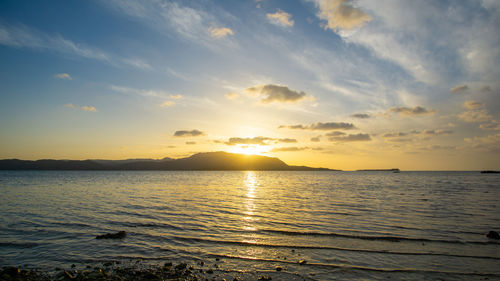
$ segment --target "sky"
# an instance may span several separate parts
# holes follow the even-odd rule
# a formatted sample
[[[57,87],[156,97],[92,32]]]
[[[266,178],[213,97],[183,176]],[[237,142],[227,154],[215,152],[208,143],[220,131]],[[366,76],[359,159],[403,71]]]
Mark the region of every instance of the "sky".
[[[269,0],[211,1],[130,0],[46,1],[2,0],[0,7],[0,158],[37,159],[109,159],[185,157],[198,152],[223,151],[277,157],[289,164],[348,170],[382,168],[399,168],[405,170],[469,170],[500,169],[500,0],[455,1],[367,0]]]

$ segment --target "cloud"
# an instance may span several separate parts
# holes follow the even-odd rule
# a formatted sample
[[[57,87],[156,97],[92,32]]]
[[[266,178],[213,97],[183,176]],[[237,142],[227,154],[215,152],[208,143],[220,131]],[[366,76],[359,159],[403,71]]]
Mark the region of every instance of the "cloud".
[[[395,133],[387,133],[382,136],[384,138],[389,138],[404,137],[408,135],[407,133],[399,132]]]
[[[491,120],[491,122],[489,123],[481,124],[480,127],[481,129],[486,130],[500,130],[500,121],[495,120]]]
[[[193,141],[188,141],[184,143],[187,145],[194,145],[197,143]]]
[[[223,38],[229,35],[234,35],[234,33],[231,29],[226,27],[215,28],[211,27],[213,28],[209,28],[210,35],[214,38]]]
[[[58,73],[60,74],[55,74],[54,77],[59,79],[66,80],[72,80],[72,77],[67,73]]]
[[[483,86],[478,90],[482,93],[491,92],[491,87],[487,85]]]
[[[97,112],[97,109],[93,106],[83,106],[75,105],[71,103],[64,105],[65,107],[70,108],[79,109],[85,111],[93,112]]]
[[[494,118],[490,115],[486,109],[481,109],[479,110],[474,110],[466,111],[460,114],[458,117],[462,120],[469,123],[481,122],[485,122],[493,119],[491,118]]]
[[[232,93],[227,93],[225,96],[225,98],[229,100],[233,100],[239,98],[239,94],[238,93],[230,92]]]
[[[282,125],[277,128],[281,128],[295,129],[308,130],[322,130],[326,131],[331,130],[348,130],[357,128],[351,123],[337,122],[328,122],[326,123],[318,122],[310,125]]]
[[[275,148],[270,151],[271,152],[292,152],[303,151],[309,149],[309,147],[282,147],[278,148]]]
[[[498,134],[489,135],[481,137],[466,138],[464,139],[466,143],[470,144],[472,148],[473,148],[490,152],[500,152],[500,133],[496,133]]]
[[[455,146],[451,146],[435,145],[430,145],[422,147],[419,149],[426,151],[443,150],[455,150],[456,148]]]
[[[403,116],[415,116],[422,115],[433,114],[437,111],[433,110],[429,110],[423,107],[419,106],[416,106],[412,108],[406,107],[393,107],[387,110],[389,111],[387,112],[398,113]]]
[[[260,103],[265,104],[276,102],[284,103],[288,102],[292,103],[297,102],[301,100],[306,96],[306,92],[300,92],[292,90],[285,86],[276,85],[270,84],[265,85],[260,85],[248,88],[244,91],[250,94],[259,95],[265,97],[259,101]]]
[[[346,133],[338,131],[332,131],[334,132],[330,132],[326,134],[326,136],[331,137],[335,137],[342,136],[346,135]]]
[[[5,25],[0,22],[0,45],[18,48],[28,48],[49,51],[101,61],[115,66],[130,65],[141,69],[147,68],[145,63],[138,59],[131,59],[121,57],[107,53],[97,48],[73,41],[66,38],[59,34],[47,34],[24,25]],[[56,77],[62,79],[68,79],[66,78]]]
[[[139,89],[121,86],[115,85],[110,85],[109,88],[114,91],[117,92],[127,94],[133,94],[142,96],[146,97],[150,97],[166,99],[170,98],[174,99],[178,99],[182,98],[182,95],[173,95],[166,91],[153,89]]]
[[[355,114],[352,114],[351,117],[361,119],[367,119],[371,117],[369,114],[359,113]]]
[[[349,30],[361,26],[365,23],[371,20],[371,16],[364,12],[362,10],[351,5],[351,0],[314,0],[315,3],[319,10],[317,17],[327,22],[324,26],[325,29],[330,29],[335,32],[344,29]]]
[[[235,34],[232,30],[226,27],[219,19],[234,19],[234,16],[214,6],[210,7],[200,7],[201,5],[184,1],[180,2],[170,1],[146,1],[124,0],[109,0],[107,1],[101,1],[102,4],[122,14],[138,20],[153,29],[169,37],[178,35],[181,39],[186,40],[192,43],[206,47],[212,50],[220,50],[220,47],[230,47],[237,46],[236,42],[229,39],[228,35]],[[217,18],[208,11],[215,11]],[[223,26],[218,29],[214,26]],[[226,40],[219,40],[224,37]],[[211,26],[215,28],[207,28]]]
[[[498,29],[498,10],[487,8],[482,4],[486,1],[459,1],[452,4],[445,1],[414,1],[410,0],[388,1],[356,0],[356,4],[369,13],[373,20],[361,28],[354,30],[337,32],[345,42],[357,44],[368,49],[375,56],[399,67],[418,81],[432,86],[453,83],[457,78],[467,81],[475,81],[479,78],[483,82],[495,81],[499,75],[498,60],[500,55]]]
[[[450,135],[454,133],[454,131],[450,130],[424,130],[422,133],[422,134],[430,136],[437,136],[446,135]]]
[[[178,137],[194,137],[201,136],[205,135],[205,133],[201,131],[195,129],[193,130],[180,130],[175,132],[173,136]]]
[[[469,89],[467,85],[459,85],[450,89],[450,92],[456,94],[464,92]]]
[[[0,44],[13,47],[51,50],[63,53],[71,54],[88,58],[106,61],[110,60],[109,55],[97,49],[73,42],[73,41],[66,39],[60,35],[49,35],[30,28],[24,25],[4,25],[0,24]]]
[[[134,59],[128,58],[130,59],[123,59],[123,63],[134,67],[137,68],[145,70],[149,70],[154,69],[148,63],[140,59]]]
[[[313,137],[309,140],[312,142],[320,142],[320,137],[319,136],[317,137]]]
[[[176,103],[173,101],[165,101],[159,105],[162,107],[170,107],[175,105]]]
[[[270,22],[274,24],[283,26],[290,27],[294,25],[294,22],[292,18],[291,20],[291,14],[285,12],[279,9],[278,9],[276,13],[267,13],[267,17],[270,21]]]
[[[277,139],[278,142],[287,143],[295,143],[298,141],[295,139],[287,138],[283,138],[281,139]]]
[[[240,144],[253,145],[269,145],[274,142],[275,143],[296,143],[297,141],[296,139],[286,138],[274,138],[259,136],[257,137],[249,137],[245,138],[235,137],[231,137],[228,141],[224,142],[224,144],[229,145],[236,145]]]
[[[465,101],[463,105],[464,108],[472,110],[477,109],[483,108],[484,106],[484,104],[479,102],[469,101]]]
[[[328,140],[334,142],[349,142],[366,141],[370,141],[371,139],[370,135],[369,134],[359,133],[357,134],[352,134],[335,136],[329,137]]]
[[[170,98],[175,99],[181,99],[184,97],[180,94],[176,94],[178,95],[169,95]]]
[[[246,144],[261,145],[270,145],[269,141],[274,140],[273,138],[258,136],[259,137],[248,138],[232,137],[226,142],[224,142],[224,144],[229,145]]]

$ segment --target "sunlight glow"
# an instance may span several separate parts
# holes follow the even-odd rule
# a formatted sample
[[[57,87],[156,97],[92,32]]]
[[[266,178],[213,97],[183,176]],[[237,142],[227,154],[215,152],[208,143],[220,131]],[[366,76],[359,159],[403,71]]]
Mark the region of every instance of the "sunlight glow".
[[[250,155],[264,155],[268,152],[268,148],[260,145],[237,145],[229,149],[228,152],[233,153],[243,154]]]

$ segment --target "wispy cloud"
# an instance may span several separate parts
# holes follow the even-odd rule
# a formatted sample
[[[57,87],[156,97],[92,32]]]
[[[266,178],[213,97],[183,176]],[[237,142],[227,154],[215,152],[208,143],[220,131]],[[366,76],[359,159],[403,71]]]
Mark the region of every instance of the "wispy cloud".
[[[327,22],[323,25],[325,29],[330,29],[336,31],[343,29],[352,29],[361,26],[365,23],[371,20],[371,16],[362,10],[358,8],[353,6],[350,0],[314,0],[315,3],[319,10],[317,17]]]
[[[162,107],[170,107],[175,105],[176,103],[173,101],[165,101],[159,105]]]
[[[132,94],[147,97],[153,97],[166,99],[170,98],[174,98],[175,100],[176,95],[173,95],[168,92],[163,90],[151,89],[140,89],[122,86],[114,85],[110,85],[109,88],[114,91],[117,92],[125,94]]]
[[[137,68],[145,70],[150,70],[154,68],[149,64],[143,60],[139,59],[135,58],[137,59],[124,59],[122,60],[124,64]]]
[[[438,1],[426,2],[406,0],[394,1],[380,1],[358,0],[357,4],[372,17],[372,21],[357,30],[338,32],[346,42],[358,44],[365,47],[378,57],[394,63],[399,66],[418,81],[431,85],[437,85],[441,83],[455,83],[458,76],[467,80],[479,78],[484,81],[494,81],[499,74],[498,59],[500,55],[498,29],[498,10],[487,7],[481,1],[469,2],[465,1],[457,2],[452,5],[448,2]],[[332,5],[337,5],[338,1],[331,1]]]
[[[230,93],[225,94],[225,98],[229,100],[234,100],[238,98],[239,98],[239,94],[237,93],[232,92]]]
[[[22,24],[10,25],[5,25],[0,22],[0,44],[11,47],[20,48],[26,48],[49,51],[102,61],[110,64],[114,66],[120,66],[127,65],[143,69],[151,69],[151,66],[141,60],[125,58],[107,53],[95,47],[89,46],[83,43],[79,43],[65,38],[59,34],[48,34]]]
[[[234,35],[234,33],[230,28],[224,27],[214,28],[214,27],[209,29],[210,33],[211,36],[215,38],[223,38],[229,35]]]
[[[105,5],[124,15],[137,19],[146,25],[166,35],[170,36],[175,34],[186,40],[209,48],[215,50],[222,46],[231,47],[237,46],[236,42],[229,39],[227,35],[231,35],[235,33],[230,29],[225,27],[212,29],[206,28],[210,26],[226,26],[217,18],[208,12],[208,10],[199,8],[194,5],[190,6],[188,2],[158,1],[111,0],[101,2]],[[229,14],[221,10],[217,10],[218,14],[223,14],[230,18]]]
[[[97,109],[93,106],[83,106],[75,105],[71,103],[67,104],[66,103],[65,107],[70,108],[79,109],[85,111],[93,112],[97,112]]]
[[[58,34],[54,35],[50,35],[28,27],[24,25],[2,25],[0,22],[0,44],[9,46],[22,48],[45,49],[63,53],[67,53],[83,57],[106,61],[110,61],[109,55],[98,49],[74,42],[65,38]]]
[[[192,130],[180,130],[175,132],[173,136],[178,137],[193,137],[202,136],[207,134],[199,130],[195,129]]]
[[[60,74],[55,74],[54,77],[59,79],[66,80],[72,80],[72,77],[67,73],[58,73]]]
[[[292,15],[279,9],[274,13],[267,13],[267,17],[271,23],[282,26],[289,27],[293,26],[294,22],[292,18]]]
[[[181,99],[184,97],[180,94],[175,94],[177,95],[170,95],[168,96],[172,99],[178,99],[176,100]]]
[[[313,124],[309,125],[304,125],[300,124],[296,125],[282,125],[277,128],[281,128],[295,129],[306,130],[321,130],[325,131],[332,130],[348,130],[357,128],[351,123],[339,122],[325,122],[327,123],[318,122]]]

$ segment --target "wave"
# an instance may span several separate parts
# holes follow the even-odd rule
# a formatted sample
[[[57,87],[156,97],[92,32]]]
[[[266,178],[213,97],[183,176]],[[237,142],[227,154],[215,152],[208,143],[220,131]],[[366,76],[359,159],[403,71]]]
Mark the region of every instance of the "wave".
[[[173,225],[165,223],[158,223],[152,222],[148,223],[134,222],[123,222],[111,221],[110,224],[123,226],[130,227],[139,227],[150,228],[148,227],[155,228],[166,228],[179,230],[183,230],[183,228]]]
[[[31,248],[41,245],[37,243],[30,243],[28,242],[24,243],[8,242],[0,242],[0,247],[20,248]]]
[[[353,270],[368,271],[384,273],[409,273],[432,274],[443,274],[452,275],[469,276],[492,277],[500,277],[500,274],[489,273],[467,272],[443,271],[433,270],[429,270],[410,268],[376,268],[372,267],[341,264],[309,263],[302,264],[299,266],[311,267],[315,267],[332,268],[346,270]],[[260,258],[241,256],[227,255],[215,254],[209,254],[209,256],[216,257],[232,259],[236,259],[254,261],[269,262],[291,264],[298,264],[298,262],[291,261],[270,259]]]
[[[439,243],[462,244],[467,244],[490,245],[500,245],[500,242],[488,241],[473,241],[451,240],[438,239],[420,238],[405,237],[395,236],[380,236],[362,235],[348,234],[336,233],[314,232],[309,232],[293,231],[283,230],[263,229],[261,230],[256,230],[255,233],[271,233],[284,235],[299,236],[327,236],[349,238],[367,240],[379,240],[393,242],[409,241],[418,242],[434,242]]]
[[[383,250],[359,249],[338,247],[326,246],[293,245],[272,244],[258,243],[240,241],[218,240],[201,238],[189,237],[180,237],[176,236],[173,238],[177,239],[192,242],[201,242],[219,244],[226,244],[244,246],[250,246],[272,248],[306,249],[319,250],[332,250],[343,251],[356,252],[375,253],[386,254],[399,255],[422,256],[435,256],[456,257],[465,258],[488,259],[500,260],[500,257],[482,256],[467,255],[449,254],[445,253],[423,252],[402,252]]]

